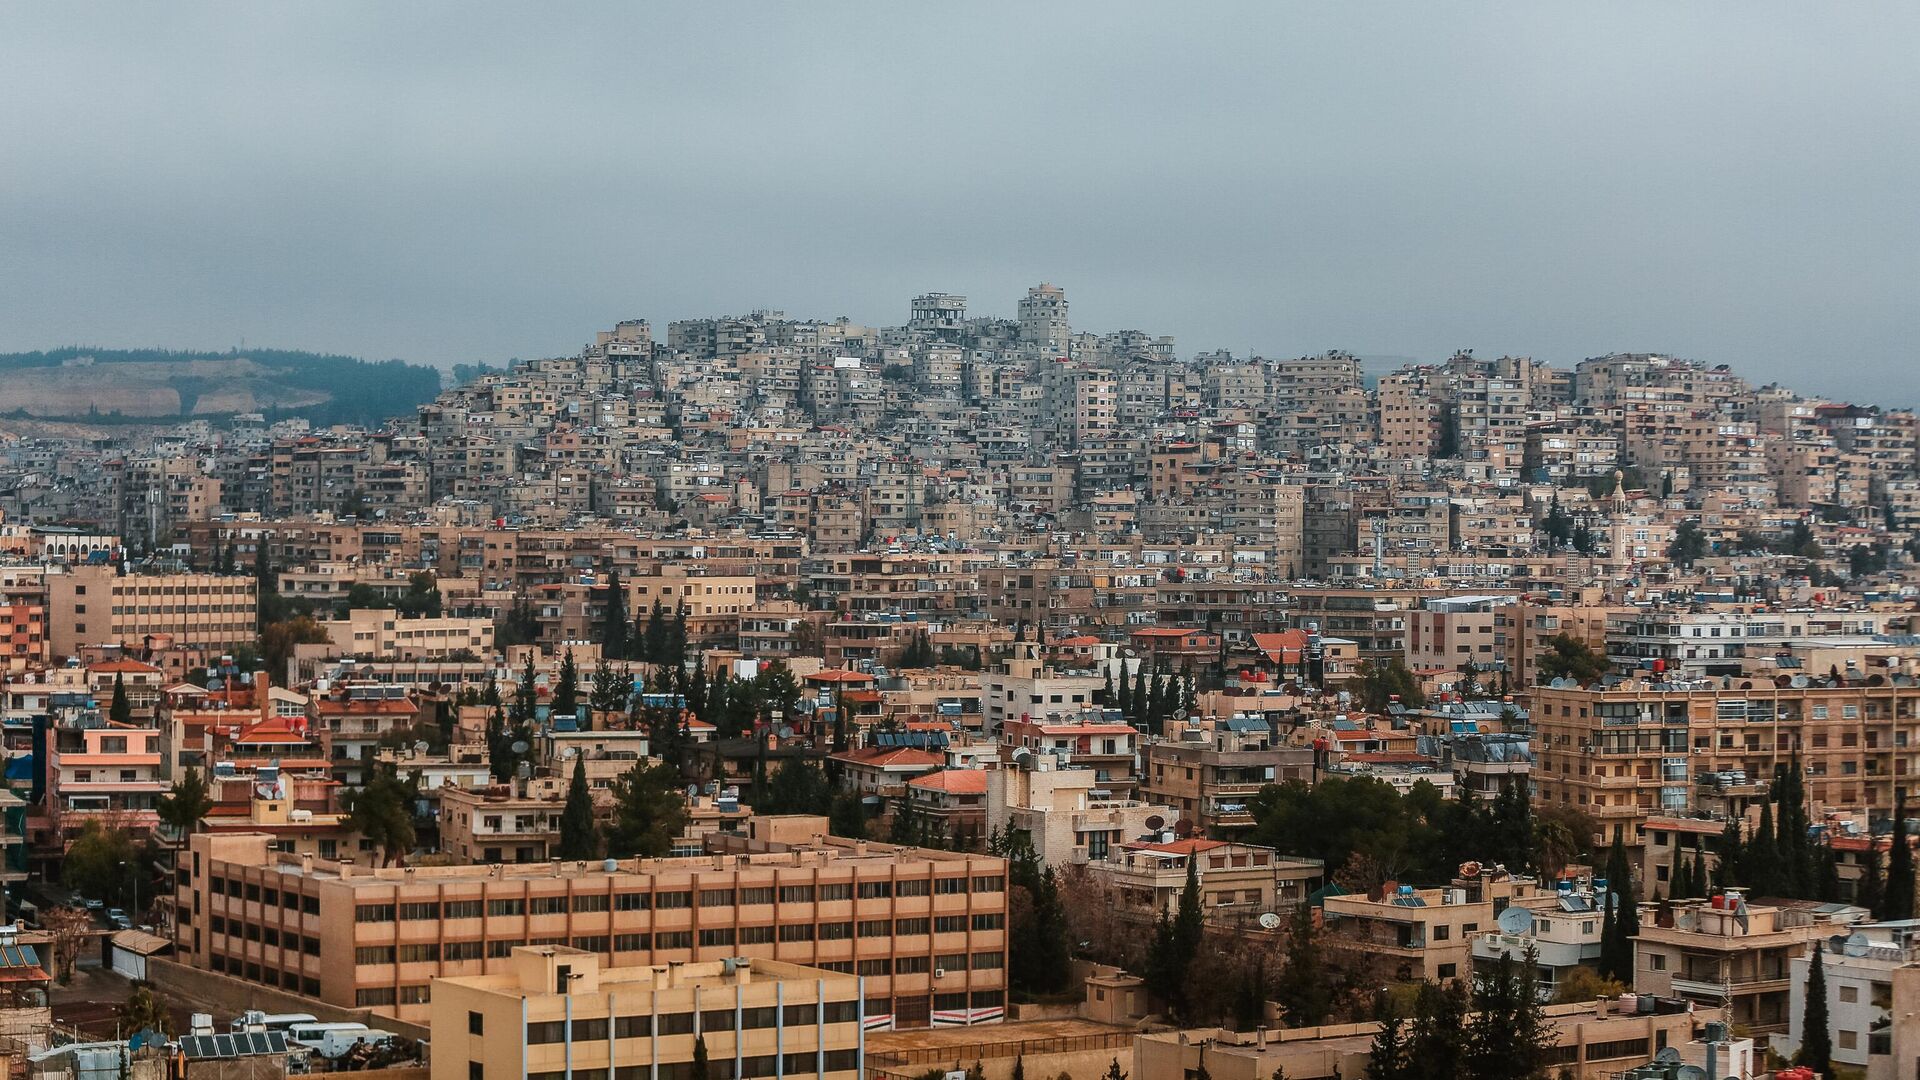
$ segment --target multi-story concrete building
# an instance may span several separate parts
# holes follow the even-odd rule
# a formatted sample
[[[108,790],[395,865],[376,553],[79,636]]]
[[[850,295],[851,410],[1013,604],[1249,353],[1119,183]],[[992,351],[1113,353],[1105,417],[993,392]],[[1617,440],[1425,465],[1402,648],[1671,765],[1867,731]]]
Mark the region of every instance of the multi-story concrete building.
[[[1534,780],[1540,801],[1573,805],[1593,816],[1604,832],[1636,844],[1649,816],[1670,814],[1693,807],[1703,776],[1736,772],[1762,782],[1796,761],[1805,769],[1809,799],[1817,806],[1862,807],[1875,817],[1890,814],[1899,793],[1908,792],[1910,746],[1920,746],[1920,687],[1851,682],[1777,686],[1768,681],[1745,686],[1680,689],[1667,684],[1630,680],[1604,688],[1535,686],[1530,695],[1535,757]]]
[[[1169,725],[1167,737],[1146,746],[1142,788],[1142,798],[1175,808],[1196,833],[1218,838],[1252,827],[1255,822],[1248,804],[1263,785],[1312,779],[1313,749],[1278,744],[1265,720],[1233,719]]]
[[[72,656],[82,644],[106,643],[139,645],[148,636],[168,635],[178,644],[228,649],[253,645],[257,635],[256,585],[252,576],[195,573],[119,575],[114,567],[81,565],[47,577],[47,622],[52,655]]]
[[[1735,892],[1674,906],[1671,926],[1643,914],[1640,934],[1635,940],[1634,988],[1639,992],[1691,1000],[1703,1008],[1724,1009],[1727,1019],[1757,1037],[1789,1031],[1793,960],[1807,956],[1815,939],[1823,940],[1866,917],[1863,909],[1845,907],[1750,905]]]
[[[540,865],[381,866],[275,855],[264,833],[193,837],[177,897],[176,948],[194,966],[341,1006],[370,1008],[412,1022],[428,1021],[434,979],[508,972],[518,946],[563,944],[599,955],[613,969],[749,957],[802,963],[865,979],[868,1023],[905,1027],[930,1025],[936,1009],[993,1019],[1004,1006],[1007,894],[1004,861],[996,858],[824,838],[824,819],[755,819],[746,836],[710,835],[715,855]]]
[[[1247,928],[1259,924],[1263,915],[1283,915],[1307,900],[1323,879],[1324,867],[1319,860],[1289,857],[1265,847],[1200,839],[1174,840],[1155,839],[1128,842],[1110,850],[1105,857],[1086,864],[1093,881],[1102,887],[1114,912],[1144,923],[1175,915],[1191,870],[1200,891],[1202,911],[1210,922]]]
[[[600,953],[544,944],[513,948],[505,970],[491,974],[436,979],[430,1021],[433,1045],[432,1080],[563,1080],[599,1076],[692,1077],[698,1042],[712,1067],[736,1077],[857,1078],[864,1075],[864,1002],[858,977],[766,959],[638,967],[612,967]]]
[[[1041,861],[1054,867],[1103,860],[1123,843],[1175,827],[1179,815],[1175,809],[1116,794],[1106,788],[1092,768],[1064,766],[1053,754],[1037,753],[1024,763],[1001,763],[986,770],[988,832],[1015,830],[1027,835]]]

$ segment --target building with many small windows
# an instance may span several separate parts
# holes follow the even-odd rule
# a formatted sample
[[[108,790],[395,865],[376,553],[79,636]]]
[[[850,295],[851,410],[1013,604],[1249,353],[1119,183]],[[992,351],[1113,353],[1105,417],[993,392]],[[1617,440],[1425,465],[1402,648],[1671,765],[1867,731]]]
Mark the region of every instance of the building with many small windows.
[[[431,1012],[432,1080],[596,1080],[644,1076],[660,1080],[695,1080],[695,1045],[703,1041],[712,1073],[738,1078],[859,1077],[863,1072],[864,1020],[861,980],[855,976],[766,959],[730,959],[701,963],[632,967],[609,966],[602,955],[563,946],[524,946],[513,949],[502,971],[435,980]]]
[[[829,838],[822,817],[772,817],[751,819],[743,836],[717,833],[706,838],[709,855],[656,859],[402,867],[274,852],[268,833],[196,834],[182,858],[175,946],[196,967],[293,992],[331,1005],[366,1008],[416,1024],[428,1022],[434,979],[506,973],[518,946],[565,946],[598,955],[609,970],[707,962],[739,957],[804,964],[864,979],[867,1023],[878,1028],[995,1022],[1003,1016],[1006,981],[1006,863],[999,858]]]

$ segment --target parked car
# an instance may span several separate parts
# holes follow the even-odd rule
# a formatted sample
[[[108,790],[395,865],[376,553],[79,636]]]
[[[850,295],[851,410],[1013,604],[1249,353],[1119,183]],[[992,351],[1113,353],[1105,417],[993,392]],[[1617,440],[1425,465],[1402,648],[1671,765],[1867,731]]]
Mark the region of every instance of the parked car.
[[[95,899],[88,898],[81,901],[84,909],[90,912],[97,912],[102,910],[105,906],[102,901]]]
[[[108,922],[113,928],[121,930],[132,928],[132,921],[123,909],[114,908],[107,910],[106,917]]]

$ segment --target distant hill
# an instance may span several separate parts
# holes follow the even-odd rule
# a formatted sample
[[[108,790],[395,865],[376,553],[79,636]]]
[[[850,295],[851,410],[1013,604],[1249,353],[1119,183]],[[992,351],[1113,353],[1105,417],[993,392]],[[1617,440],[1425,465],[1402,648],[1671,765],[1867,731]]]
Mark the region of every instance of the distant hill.
[[[318,424],[350,423],[372,425],[408,412],[439,393],[442,378],[436,369],[393,360],[371,362],[352,357],[285,350],[234,350],[224,353],[143,349],[104,349],[69,347],[43,351],[0,354],[0,415],[88,421],[215,417],[247,412],[264,412],[271,418],[299,416]]]

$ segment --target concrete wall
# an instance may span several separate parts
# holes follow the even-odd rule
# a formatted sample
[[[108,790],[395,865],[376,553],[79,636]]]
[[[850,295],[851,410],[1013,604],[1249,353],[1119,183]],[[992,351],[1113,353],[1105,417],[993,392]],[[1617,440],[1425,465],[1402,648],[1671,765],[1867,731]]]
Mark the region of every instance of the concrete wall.
[[[172,959],[156,956],[147,959],[148,978],[166,995],[185,1000],[215,1014],[217,1030],[225,1030],[225,1021],[251,1008],[271,1013],[307,1012],[326,1022],[357,1022],[419,1041],[429,1039],[429,1029],[424,1025],[413,1024],[363,1008],[350,1009],[196,968]]]

